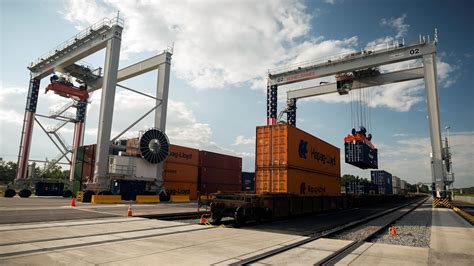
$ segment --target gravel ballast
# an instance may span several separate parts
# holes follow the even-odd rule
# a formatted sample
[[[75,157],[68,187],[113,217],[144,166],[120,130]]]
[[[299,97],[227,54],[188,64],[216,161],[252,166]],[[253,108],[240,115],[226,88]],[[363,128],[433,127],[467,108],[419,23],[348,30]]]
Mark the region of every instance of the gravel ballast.
[[[408,214],[395,223],[396,231],[396,236],[392,236],[387,229],[386,232],[381,233],[374,237],[373,242],[378,243],[400,245],[416,247],[429,247],[432,221],[432,206],[431,201],[427,201],[419,207]]]

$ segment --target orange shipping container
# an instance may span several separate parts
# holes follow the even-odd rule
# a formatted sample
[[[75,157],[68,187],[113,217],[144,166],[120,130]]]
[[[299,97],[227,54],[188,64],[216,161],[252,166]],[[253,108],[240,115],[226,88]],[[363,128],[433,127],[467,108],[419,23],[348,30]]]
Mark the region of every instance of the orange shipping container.
[[[166,162],[177,163],[183,164],[196,165],[196,167],[199,163],[199,150],[195,149],[171,144],[170,147],[170,152]]]
[[[340,149],[295,127],[285,124],[280,125],[262,126],[256,128],[256,168],[263,167],[287,167],[317,172],[336,177],[340,177]]]
[[[340,195],[340,177],[336,177],[298,169],[286,168],[281,167],[279,168],[257,168],[255,175],[256,194],[269,193],[291,193],[301,195],[315,196],[330,195]]]
[[[139,143],[139,138],[130,138],[132,139],[127,139],[127,144],[126,154],[130,156],[133,156],[140,155],[140,150],[138,149]]]
[[[196,200],[197,198],[197,183],[195,182],[176,182],[166,181],[165,179],[164,186],[168,194],[173,195],[189,195],[190,199],[192,200]]]
[[[198,166],[194,165],[175,163],[169,162],[165,162],[163,169],[163,177],[165,182],[169,181],[172,182],[186,182],[197,183],[198,177]]]

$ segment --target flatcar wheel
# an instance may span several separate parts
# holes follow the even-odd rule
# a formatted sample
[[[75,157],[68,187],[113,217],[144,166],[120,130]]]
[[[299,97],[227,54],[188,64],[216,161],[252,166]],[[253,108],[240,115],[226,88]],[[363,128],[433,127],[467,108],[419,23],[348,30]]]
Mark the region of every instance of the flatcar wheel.
[[[245,223],[246,219],[244,211],[244,208],[240,207],[238,207],[235,212],[234,215],[234,219],[237,225],[241,225]]]
[[[16,191],[12,189],[7,189],[4,193],[4,197],[9,198],[11,198],[15,196],[16,195]]]

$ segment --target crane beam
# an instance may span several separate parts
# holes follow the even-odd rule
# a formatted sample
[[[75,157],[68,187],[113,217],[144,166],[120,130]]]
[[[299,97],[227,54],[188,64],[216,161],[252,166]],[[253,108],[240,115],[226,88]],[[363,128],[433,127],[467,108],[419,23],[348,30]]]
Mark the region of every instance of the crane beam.
[[[353,81],[352,89],[360,89],[368,87],[377,86],[399,82],[407,81],[411,80],[420,79],[424,77],[424,71],[422,67],[405,70],[395,71],[394,72],[386,73],[375,76]],[[323,95],[337,92],[337,83],[330,83],[326,84],[300,89],[287,91],[287,99],[299,99],[303,98]]]
[[[356,70],[363,69],[410,60],[415,59],[419,59],[426,55],[436,53],[436,47],[434,43],[427,43],[422,43],[383,50],[371,52],[359,52],[347,55],[341,58],[326,61],[312,64],[306,64],[282,71],[273,72],[268,75],[268,86],[276,85],[279,86],[332,75],[349,72]]]

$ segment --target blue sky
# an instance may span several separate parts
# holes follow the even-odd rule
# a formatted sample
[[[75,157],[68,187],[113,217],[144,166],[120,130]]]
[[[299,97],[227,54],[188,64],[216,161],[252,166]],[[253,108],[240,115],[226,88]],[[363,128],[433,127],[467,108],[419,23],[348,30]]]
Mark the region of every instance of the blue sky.
[[[441,126],[451,125],[454,167],[457,186],[474,186],[473,172],[474,144],[473,64],[474,56],[473,24],[474,6],[472,1],[254,1],[207,1],[196,3],[192,1],[177,1],[145,2],[107,0],[101,1],[6,1],[0,3],[1,20],[0,109],[0,156],[7,160],[16,160],[29,75],[26,66],[33,60],[74,35],[81,29],[106,16],[113,16],[119,9],[125,21],[120,68],[156,54],[174,42],[167,132],[172,143],[243,156],[245,170],[253,170],[255,126],[265,124],[266,112],[265,77],[267,70],[288,64],[361,49],[371,44],[402,38],[407,42],[417,41],[419,34],[432,35],[436,26],[439,34],[438,55],[438,73],[441,120]],[[380,167],[410,182],[430,182],[429,159],[430,146],[423,81],[414,81],[370,89],[375,96],[371,105],[373,142],[379,147]],[[298,102],[298,127],[339,147],[343,145],[342,139],[351,129],[350,105],[347,97],[333,95]],[[151,107],[151,102],[119,89],[117,92],[113,131],[118,133]],[[31,159],[53,158],[57,153],[41,129],[35,127]],[[87,120],[86,143],[95,143],[100,93],[94,93]],[[153,94],[156,81],[156,73],[150,73],[123,83],[129,87]],[[64,104],[64,99],[54,94],[40,94],[38,113],[47,114],[50,108]],[[103,65],[104,52],[100,52],[83,60],[98,67]],[[343,164],[342,172],[369,177],[371,173]],[[152,119],[148,118],[136,126],[128,136],[135,136],[137,131],[152,126]],[[279,94],[279,109],[283,108],[285,91],[282,87]],[[71,138],[72,126],[62,132],[66,138]],[[48,85],[45,79],[40,87]],[[55,122],[40,120],[51,125]],[[296,89],[303,85],[289,86]]]

